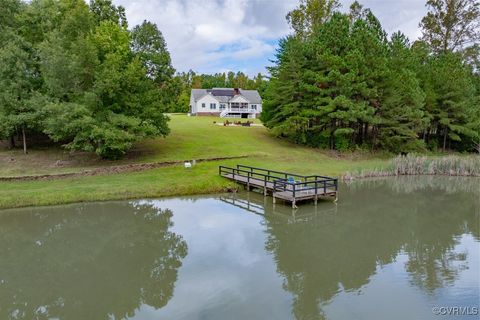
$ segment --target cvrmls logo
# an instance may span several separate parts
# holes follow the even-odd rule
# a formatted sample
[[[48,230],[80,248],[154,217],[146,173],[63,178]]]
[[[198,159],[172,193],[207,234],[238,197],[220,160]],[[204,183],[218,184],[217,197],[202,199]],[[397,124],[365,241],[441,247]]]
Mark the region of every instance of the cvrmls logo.
[[[467,306],[459,307],[457,306],[441,307],[436,306],[432,308],[432,312],[437,315],[447,316],[471,316],[478,315],[479,313],[479,308],[477,307],[473,307]]]

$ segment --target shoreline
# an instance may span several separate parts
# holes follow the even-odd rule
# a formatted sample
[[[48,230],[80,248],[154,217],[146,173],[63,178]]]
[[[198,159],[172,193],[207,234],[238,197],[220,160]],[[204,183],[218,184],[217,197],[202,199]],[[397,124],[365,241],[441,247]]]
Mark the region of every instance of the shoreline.
[[[170,190],[167,189],[152,193],[147,192],[143,194],[133,194],[117,193],[111,194],[107,197],[101,197],[97,198],[93,197],[81,197],[70,199],[57,199],[53,201],[25,203],[13,203],[10,205],[0,202],[0,214],[6,210],[24,208],[44,207],[95,202],[119,201],[159,199],[190,196],[209,195],[223,193],[235,193],[240,186],[228,180],[221,179],[224,180],[220,184],[191,190],[184,190],[180,189]],[[415,175],[399,175],[377,176],[373,176],[357,178],[346,180],[342,178],[342,182],[348,185],[357,181],[361,181],[388,178],[411,177],[417,176],[420,177],[452,177],[465,178],[480,179],[480,176],[443,175],[439,174],[417,174]]]
[[[231,166],[239,164],[307,175],[314,174],[343,178],[348,175],[375,177],[380,172],[389,172],[388,176],[393,176],[394,169],[399,168],[408,173],[430,172],[435,173],[445,172],[460,173],[467,172],[480,174],[480,156],[454,156],[438,157],[432,155],[405,157],[405,163],[392,158],[390,154],[365,152],[349,153],[344,156],[326,150],[312,148],[273,137],[265,127],[225,127],[212,124],[219,118],[176,116],[172,115],[170,124],[172,131],[166,138],[142,141],[136,148],[137,155],[129,160],[134,162],[115,164],[108,166],[92,167],[90,162],[79,161],[70,165],[80,166],[81,171],[68,172],[46,166],[58,160],[60,153],[55,150],[47,150],[30,155],[14,164],[6,164],[5,175],[0,180],[0,209],[98,201],[141,199],[219,193],[236,189],[235,183],[220,177],[218,173],[218,165]],[[190,168],[184,168],[184,159],[191,161],[195,158],[197,163]],[[10,176],[9,170],[23,175]]]

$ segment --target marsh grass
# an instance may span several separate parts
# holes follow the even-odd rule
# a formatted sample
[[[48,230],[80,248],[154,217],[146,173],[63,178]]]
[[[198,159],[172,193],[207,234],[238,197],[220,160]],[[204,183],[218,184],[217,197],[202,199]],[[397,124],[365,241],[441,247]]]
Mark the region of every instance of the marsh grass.
[[[356,178],[382,177],[389,176],[414,175],[430,175],[457,176],[480,177],[480,156],[477,155],[463,156],[452,155],[440,157],[432,157],[413,155],[399,156],[391,160],[390,164],[386,168],[369,170],[362,170],[344,175],[344,180],[348,180]]]
[[[447,194],[460,193],[465,193],[476,194],[478,199],[478,195],[480,188],[480,179],[476,178],[457,176],[444,176],[425,175],[421,176],[405,175],[393,180],[391,177],[383,178],[360,179],[353,181],[348,181],[347,184],[349,189],[355,190],[370,189],[372,190],[385,187],[399,194],[410,194],[427,190],[435,190],[447,193]]]

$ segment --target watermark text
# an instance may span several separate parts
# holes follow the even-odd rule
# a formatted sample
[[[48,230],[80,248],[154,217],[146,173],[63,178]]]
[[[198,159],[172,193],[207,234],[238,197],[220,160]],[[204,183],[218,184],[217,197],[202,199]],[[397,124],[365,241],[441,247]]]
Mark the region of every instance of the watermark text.
[[[480,314],[479,311],[479,307],[475,306],[434,306],[432,309],[433,314],[441,316],[475,316]]]

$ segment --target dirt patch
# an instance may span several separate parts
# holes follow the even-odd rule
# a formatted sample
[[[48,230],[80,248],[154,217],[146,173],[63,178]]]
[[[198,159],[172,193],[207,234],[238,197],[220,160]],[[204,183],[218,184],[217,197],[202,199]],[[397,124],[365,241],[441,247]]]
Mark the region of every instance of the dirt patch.
[[[158,168],[182,164],[185,162],[194,160],[188,159],[190,160],[172,161],[136,164],[130,164],[97,168],[89,170],[85,170],[80,172],[57,174],[34,175],[28,176],[0,177],[0,181],[16,181],[39,180],[50,180],[66,178],[91,176],[111,174],[115,174],[133,172],[138,172]],[[194,159],[195,163],[214,161],[246,158],[249,156],[243,155],[245,156],[222,157]]]

